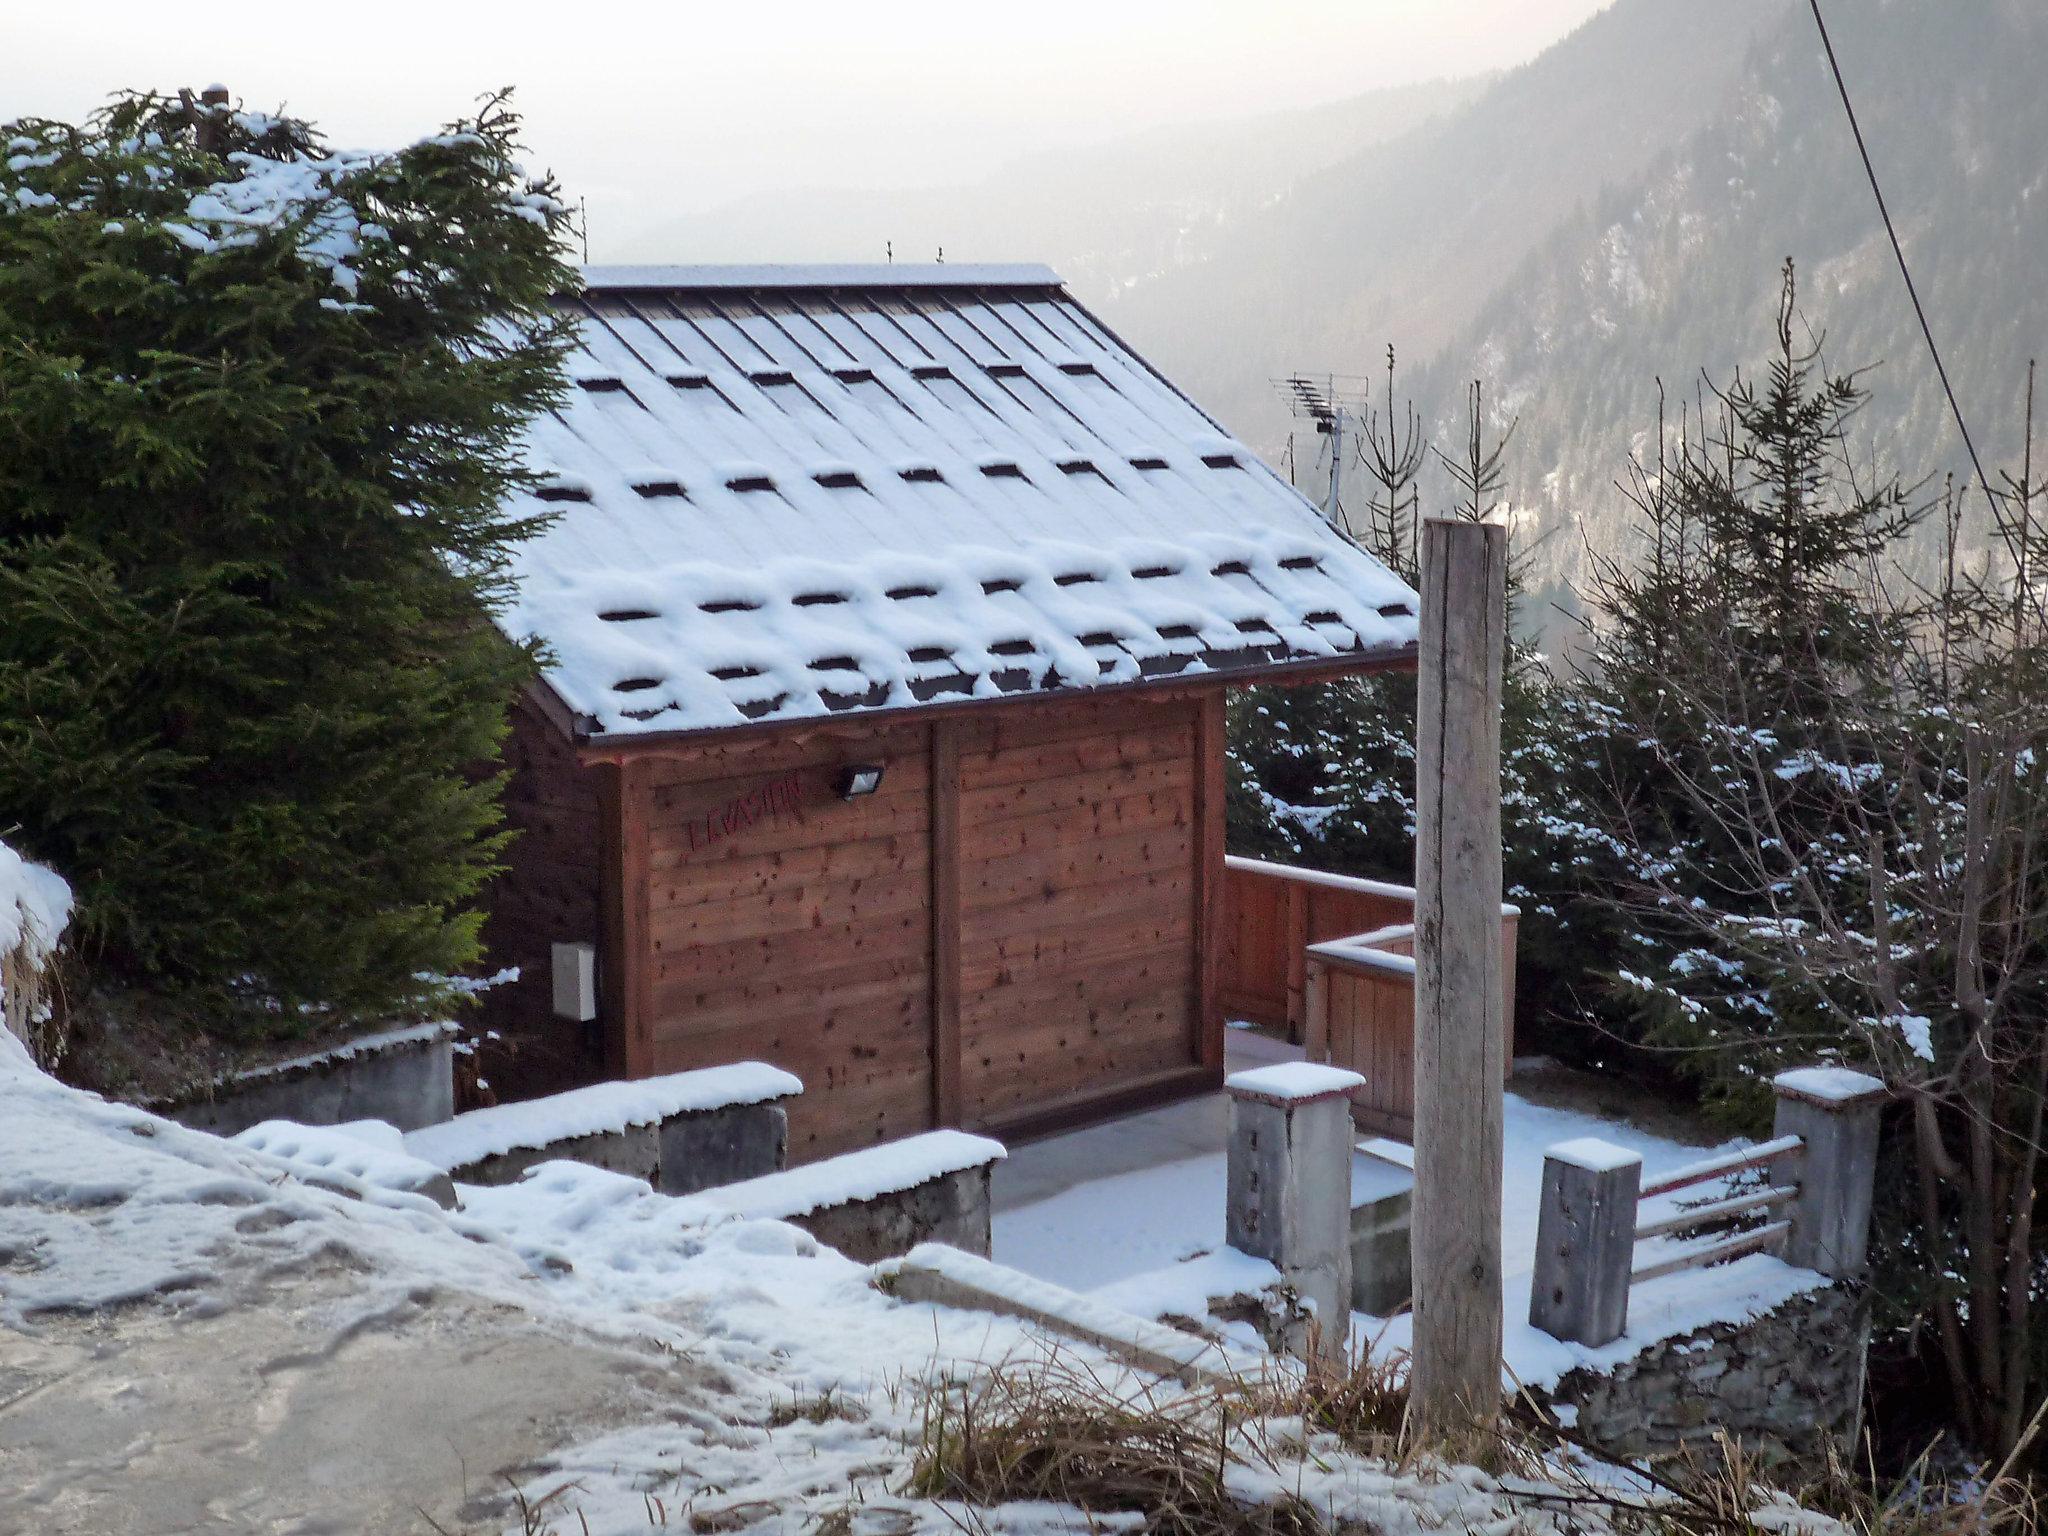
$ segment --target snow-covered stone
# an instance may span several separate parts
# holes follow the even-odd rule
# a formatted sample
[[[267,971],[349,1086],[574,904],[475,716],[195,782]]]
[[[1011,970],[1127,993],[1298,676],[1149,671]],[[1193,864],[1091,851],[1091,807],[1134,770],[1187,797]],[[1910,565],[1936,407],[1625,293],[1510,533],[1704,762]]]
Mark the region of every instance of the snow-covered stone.
[[[1356,1072],[1323,1064],[1299,1061],[1280,1063],[1233,1073],[1226,1079],[1225,1088],[1234,1095],[1254,1097],[1278,1103],[1299,1102],[1353,1093],[1366,1085],[1366,1077]]]
[[[840,1155],[781,1172],[691,1196],[694,1206],[741,1219],[787,1219],[908,1190],[951,1173],[988,1166],[1008,1156],[1000,1141],[944,1128]]]
[[[1774,1077],[1773,1085],[1780,1093],[1790,1093],[1813,1101],[1830,1104],[1844,1104],[1858,1099],[1885,1094],[1888,1090],[1882,1080],[1869,1074],[1844,1067],[1806,1067],[1781,1072]]]
[[[534,1099],[469,1111],[443,1123],[410,1132],[406,1137],[407,1153],[453,1173],[509,1152],[546,1149],[564,1142],[658,1124],[677,1115],[767,1102],[800,1094],[803,1084],[792,1074],[761,1062],[745,1062],[642,1079],[606,1082]]]
[[[1580,1137],[1555,1144],[1546,1149],[1545,1156],[1591,1172],[1608,1172],[1643,1163],[1641,1154],[1597,1137]]]

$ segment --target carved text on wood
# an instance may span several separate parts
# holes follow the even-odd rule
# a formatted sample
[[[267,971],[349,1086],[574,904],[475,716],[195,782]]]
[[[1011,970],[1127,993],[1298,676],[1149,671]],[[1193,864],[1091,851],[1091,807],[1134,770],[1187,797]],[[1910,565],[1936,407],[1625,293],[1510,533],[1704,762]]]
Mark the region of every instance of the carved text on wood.
[[[761,820],[774,820],[787,815],[802,820],[802,792],[800,774],[791,772],[778,779],[735,797],[723,806],[692,817],[684,826],[690,849],[694,851],[713,845]]]

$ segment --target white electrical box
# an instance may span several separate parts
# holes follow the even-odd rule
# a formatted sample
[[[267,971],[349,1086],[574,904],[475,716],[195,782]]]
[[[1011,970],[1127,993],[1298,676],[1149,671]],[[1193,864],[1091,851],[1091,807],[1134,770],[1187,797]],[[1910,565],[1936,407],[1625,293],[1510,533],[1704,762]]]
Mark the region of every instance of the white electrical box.
[[[553,1012],[557,1017],[578,1022],[586,1022],[597,1018],[595,946],[589,942],[558,943],[552,945],[552,970]]]

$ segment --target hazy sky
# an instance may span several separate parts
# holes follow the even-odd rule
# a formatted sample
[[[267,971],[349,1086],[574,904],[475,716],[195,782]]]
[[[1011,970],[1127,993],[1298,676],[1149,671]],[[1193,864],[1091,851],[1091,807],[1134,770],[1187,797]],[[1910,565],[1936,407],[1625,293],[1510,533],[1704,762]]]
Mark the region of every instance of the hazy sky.
[[[1608,3],[1604,0],[1052,0],[990,6],[969,0],[674,0],[668,4],[354,0],[348,4],[234,9],[134,0],[84,0],[66,7],[0,0],[0,121],[31,113],[76,119],[116,87],[227,84],[253,107],[286,106],[321,123],[335,142],[378,147],[432,129],[492,86],[516,84],[535,164],[553,167],[571,191],[636,218],[694,210],[755,190],[811,185],[880,186],[954,181],[1033,149],[1082,144],[1153,126],[1313,104],[1380,86],[1515,65]]]

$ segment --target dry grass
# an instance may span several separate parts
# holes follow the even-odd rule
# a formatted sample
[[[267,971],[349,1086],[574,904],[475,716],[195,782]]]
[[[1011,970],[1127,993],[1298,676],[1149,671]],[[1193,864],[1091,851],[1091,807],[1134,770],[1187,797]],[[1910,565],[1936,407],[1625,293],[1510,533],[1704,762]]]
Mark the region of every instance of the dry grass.
[[[1856,1536],[2039,1536],[2039,1497],[2030,1483],[2005,1471],[1966,1484],[1930,1474],[1931,1448],[1899,1478],[1887,1481],[1830,1450],[1824,1465],[1788,1479],[1781,1468],[1766,1468],[1740,1445],[1722,1440],[1710,1455],[1681,1458],[1674,1480],[1692,1493],[1724,1527],[1756,1524],[1745,1515],[1775,1496],[1835,1519]]]
[[[1927,1478],[1925,1461],[1891,1486],[1838,1458],[1794,1481],[1731,1442],[1653,1470],[1620,1467],[1528,1405],[1487,1430],[1459,1438],[1454,1449],[1417,1442],[1396,1368],[1370,1362],[1276,1370],[1264,1376],[1203,1389],[1133,1388],[1127,1379],[1108,1380],[1070,1356],[1056,1353],[1046,1360],[1002,1363],[969,1383],[932,1388],[926,1397],[913,1472],[904,1492],[981,1506],[1028,1500],[1059,1502],[1096,1514],[1142,1513],[1145,1531],[1168,1536],[1326,1536],[1323,1520],[1299,1499],[1249,1506],[1228,1491],[1233,1469],[1270,1473],[1302,1458],[1305,1435],[1328,1435],[1370,1461],[1425,1477],[1438,1475],[1446,1460],[1472,1461],[1498,1474],[1501,1507],[1548,1511],[1566,1528],[1631,1536],[2040,1536],[2037,1500],[2025,1481],[2001,1474],[1980,1486],[1943,1486]]]
[[[1565,1498],[1558,1502],[1603,1505],[1613,1528],[1654,1536],[1780,1536],[1814,1528],[1812,1518],[1786,1519],[1791,1510],[1835,1523],[1843,1536],[2039,1536],[2041,1499],[2029,1480],[2011,1475],[2011,1464],[1980,1482],[1954,1483],[1929,1475],[1929,1452],[1897,1479],[1881,1479],[1872,1463],[1858,1466],[1831,1448],[1820,1467],[1771,1463],[1739,1441],[1718,1435],[1709,1447],[1689,1448],[1651,1468],[1632,1463],[1624,1470],[1647,1493],[1637,1498],[1615,1492],[1617,1464],[1525,1401],[1503,1421],[1496,1434],[1503,1456],[1521,1473],[1562,1483]]]
[[[1276,1449],[1264,1431],[1276,1423],[1332,1434],[1384,1456],[1400,1455],[1406,1400],[1385,1368],[1374,1366],[1283,1371],[1221,1387],[1132,1389],[1127,1382],[1111,1383],[1068,1356],[1056,1354],[1044,1361],[1005,1363],[967,1385],[934,1390],[926,1399],[920,1443],[907,1493],[985,1505],[1025,1499],[1063,1503],[1096,1513],[1139,1513],[1147,1516],[1146,1530],[1169,1536],[1319,1536],[1324,1526],[1314,1512],[1295,1499],[1249,1506],[1227,1491],[1232,1469],[1273,1470]]]

